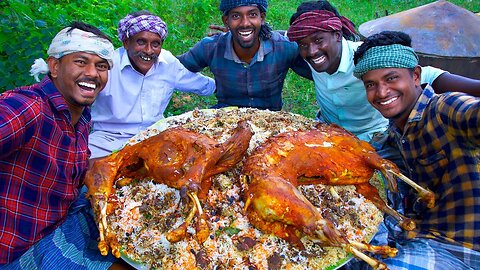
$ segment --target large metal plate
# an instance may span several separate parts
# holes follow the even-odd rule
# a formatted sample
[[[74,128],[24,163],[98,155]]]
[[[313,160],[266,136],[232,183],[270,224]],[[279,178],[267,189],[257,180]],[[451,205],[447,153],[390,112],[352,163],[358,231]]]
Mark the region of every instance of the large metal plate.
[[[436,56],[459,57],[480,57],[480,17],[474,13],[453,4],[447,1],[438,1],[401,12],[380,18],[364,23],[359,27],[359,32],[366,37],[379,32],[387,30],[400,31],[407,33],[412,37],[412,46],[416,52]]]

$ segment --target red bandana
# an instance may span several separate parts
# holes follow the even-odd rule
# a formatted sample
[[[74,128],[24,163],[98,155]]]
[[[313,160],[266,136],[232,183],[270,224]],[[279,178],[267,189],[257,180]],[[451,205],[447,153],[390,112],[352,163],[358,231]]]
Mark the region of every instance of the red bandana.
[[[346,18],[342,16],[338,17],[332,12],[325,10],[313,10],[302,14],[292,23],[287,32],[288,38],[292,41],[297,41],[302,39],[316,32],[321,31],[346,31],[351,33],[355,33],[354,26],[352,22]]]

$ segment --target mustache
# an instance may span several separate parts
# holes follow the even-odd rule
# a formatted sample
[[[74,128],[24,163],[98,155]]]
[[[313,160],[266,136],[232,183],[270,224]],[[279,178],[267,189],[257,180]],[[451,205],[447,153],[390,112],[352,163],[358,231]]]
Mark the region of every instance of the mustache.
[[[153,58],[151,59],[155,60],[159,57],[158,56],[157,54],[147,54],[143,52],[138,52],[134,53],[134,56],[149,58]]]

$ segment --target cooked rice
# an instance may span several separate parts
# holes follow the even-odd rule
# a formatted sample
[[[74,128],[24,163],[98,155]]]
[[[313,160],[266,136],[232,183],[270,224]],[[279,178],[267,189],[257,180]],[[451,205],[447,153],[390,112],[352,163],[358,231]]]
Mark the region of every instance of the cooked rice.
[[[301,239],[307,249],[300,251],[276,236],[265,234],[251,226],[243,212],[244,204],[240,195],[243,186],[240,180],[241,161],[237,166],[229,171],[214,177],[213,184],[203,208],[208,215],[211,235],[203,244],[198,244],[194,237],[195,231],[193,221],[188,230],[190,237],[177,243],[170,243],[165,239],[165,234],[182,223],[191,206],[187,200],[180,199],[179,191],[161,184],[156,184],[148,179],[139,180],[118,190],[116,194],[118,205],[114,213],[108,216],[108,223],[112,231],[116,232],[124,257],[134,260],[149,268],[162,269],[194,269],[198,266],[202,269],[269,269],[273,268],[290,269],[324,269],[345,260],[349,255],[341,248],[323,247],[305,237]],[[227,141],[239,120],[247,119],[255,134],[251,140],[248,153],[271,136],[287,131],[311,129],[315,126],[315,122],[302,116],[284,112],[274,112],[251,109],[229,109],[194,111],[164,119],[131,139],[129,143],[134,144],[171,127],[180,126],[205,134],[221,142]],[[300,191],[316,206],[324,217],[328,218],[351,240],[368,242],[375,233],[382,220],[382,213],[368,200],[356,192],[354,186],[340,186],[309,185],[299,187]]]

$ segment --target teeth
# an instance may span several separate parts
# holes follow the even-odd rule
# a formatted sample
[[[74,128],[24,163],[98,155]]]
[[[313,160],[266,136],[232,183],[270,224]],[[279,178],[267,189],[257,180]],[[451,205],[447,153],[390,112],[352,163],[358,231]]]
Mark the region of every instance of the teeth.
[[[314,64],[319,64],[325,61],[326,57],[324,56],[320,56],[322,57],[315,58],[313,59],[312,57],[312,62],[316,63]]]
[[[140,56],[141,59],[145,61],[149,61],[153,58],[150,57]]]
[[[78,85],[89,88],[94,89],[96,88],[96,85],[94,83],[80,82],[79,81]]]
[[[243,31],[239,31],[239,34],[242,36],[247,36],[253,33],[253,31],[249,31],[245,32]]]
[[[386,105],[390,104],[399,98],[397,97],[393,97],[395,98],[392,98],[386,101],[380,102],[378,102],[382,105]]]

